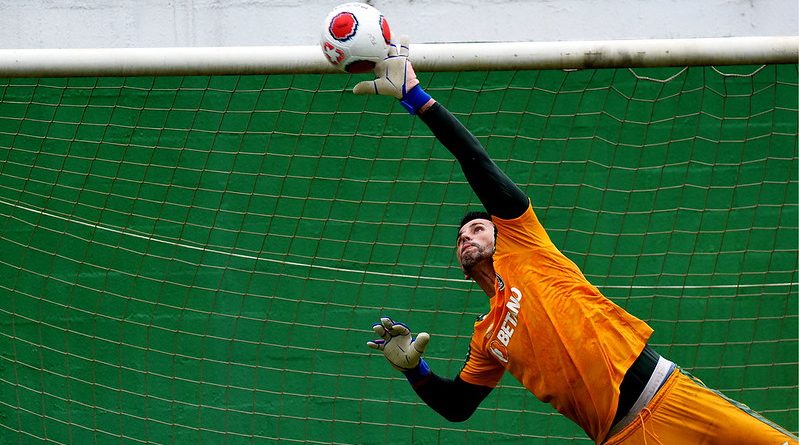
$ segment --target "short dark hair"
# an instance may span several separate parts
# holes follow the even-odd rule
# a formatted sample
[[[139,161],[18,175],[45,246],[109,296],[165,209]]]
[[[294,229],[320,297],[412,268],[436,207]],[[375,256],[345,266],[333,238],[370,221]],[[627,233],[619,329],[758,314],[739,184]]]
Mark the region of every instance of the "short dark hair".
[[[477,219],[486,219],[491,221],[491,215],[484,211],[469,211],[462,217],[459,224],[458,229],[459,230],[465,225],[471,221]]]
[[[497,234],[497,230],[495,225],[494,225],[490,214],[484,211],[469,211],[462,217],[458,226],[458,231],[456,234],[456,240],[458,236],[462,227],[471,221],[477,219],[485,219],[491,221],[494,228],[494,239],[496,242]]]

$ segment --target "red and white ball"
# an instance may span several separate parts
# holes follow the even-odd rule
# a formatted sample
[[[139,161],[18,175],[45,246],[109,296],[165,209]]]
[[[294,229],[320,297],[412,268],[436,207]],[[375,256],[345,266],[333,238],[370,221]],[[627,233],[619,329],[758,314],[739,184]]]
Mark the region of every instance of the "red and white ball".
[[[372,70],[378,62],[384,59],[387,55],[391,37],[390,28],[384,16],[375,7],[362,3],[347,3],[338,6],[331,11],[325,19],[320,42],[324,55],[330,63],[344,71],[351,73],[364,73]]]

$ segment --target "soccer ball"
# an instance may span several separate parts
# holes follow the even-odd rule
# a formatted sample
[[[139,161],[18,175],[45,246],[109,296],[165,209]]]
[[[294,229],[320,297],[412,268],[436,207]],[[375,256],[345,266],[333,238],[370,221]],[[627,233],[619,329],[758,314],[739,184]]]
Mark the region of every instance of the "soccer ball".
[[[384,59],[387,55],[391,37],[389,26],[384,16],[375,8],[369,5],[361,3],[347,3],[338,6],[331,11],[325,19],[320,43],[324,54],[329,62],[344,71],[351,73],[364,73],[372,70],[378,62]]]

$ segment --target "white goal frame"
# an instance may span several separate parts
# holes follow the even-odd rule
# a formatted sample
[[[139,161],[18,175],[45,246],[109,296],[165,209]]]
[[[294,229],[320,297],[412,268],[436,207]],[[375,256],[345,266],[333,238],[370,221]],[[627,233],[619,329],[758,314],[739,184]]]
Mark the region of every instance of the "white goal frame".
[[[416,71],[458,71],[548,69],[571,69],[708,65],[774,64],[799,62],[799,36],[780,36],[776,37],[748,37],[592,41],[464,43],[413,44],[411,54]],[[156,76],[177,75],[318,74],[339,73],[337,69],[326,62],[319,46],[210,47],[55,49],[0,49],[0,77]]]

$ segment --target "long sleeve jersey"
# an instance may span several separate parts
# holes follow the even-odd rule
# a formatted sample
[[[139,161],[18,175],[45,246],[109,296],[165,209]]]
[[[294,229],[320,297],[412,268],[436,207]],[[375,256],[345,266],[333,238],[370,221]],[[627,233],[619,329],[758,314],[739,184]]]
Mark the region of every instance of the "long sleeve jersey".
[[[466,410],[468,415],[508,371],[533,394],[579,425],[598,443],[604,440],[612,424],[619,397],[619,386],[627,370],[644,348],[653,330],[648,325],[617,306],[589,283],[577,266],[557,249],[540,223],[528,198],[495,164],[475,137],[440,104],[436,104],[420,116],[439,140],[458,160],[468,181],[498,228],[494,266],[497,276],[494,295],[490,299],[490,311],[476,322],[467,361],[456,379],[450,380],[435,376],[414,386],[418,394],[432,407],[446,416],[450,410]]]

